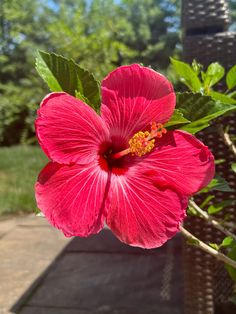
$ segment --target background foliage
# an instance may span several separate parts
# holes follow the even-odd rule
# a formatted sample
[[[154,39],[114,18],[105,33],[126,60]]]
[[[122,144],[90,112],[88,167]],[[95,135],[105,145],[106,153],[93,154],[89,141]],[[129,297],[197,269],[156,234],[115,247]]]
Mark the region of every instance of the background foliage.
[[[73,58],[78,64],[94,73],[96,78],[100,80],[110,71],[119,65],[137,62],[141,62],[161,71],[165,71],[169,63],[169,56],[178,56],[180,49],[180,1],[170,0],[148,0],[144,1],[134,0],[123,0],[119,1],[111,0],[21,0],[0,0],[0,31],[1,35],[0,52],[0,145],[11,145],[17,143],[26,143],[34,141],[34,127],[33,123],[36,110],[41,99],[48,91],[45,85],[36,74],[34,67],[34,61],[38,49],[55,52],[69,58]]]

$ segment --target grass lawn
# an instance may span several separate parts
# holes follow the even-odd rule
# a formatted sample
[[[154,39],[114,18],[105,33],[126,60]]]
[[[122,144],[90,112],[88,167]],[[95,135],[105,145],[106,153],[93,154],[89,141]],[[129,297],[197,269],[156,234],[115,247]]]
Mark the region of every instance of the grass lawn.
[[[37,209],[34,196],[34,184],[39,172],[47,162],[47,159],[39,147],[33,146],[14,146],[12,147],[0,147],[0,216],[8,214],[28,212],[32,212]]]

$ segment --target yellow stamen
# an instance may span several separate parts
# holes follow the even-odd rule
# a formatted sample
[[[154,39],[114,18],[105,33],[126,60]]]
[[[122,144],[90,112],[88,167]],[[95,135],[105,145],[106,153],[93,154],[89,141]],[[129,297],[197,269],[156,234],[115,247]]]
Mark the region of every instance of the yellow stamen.
[[[152,122],[151,125],[151,130],[150,132],[146,131],[144,132],[140,131],[135,134],[134,135],[129,141],[129,148],[126,149],[120,152],[111,155],[112,158],[117,159],[122,157],[130,153],[134,156],[135,155],[140,157],[148,153],[154,148],[155,144],[155,138],[161,138],[163,134],[167,134],[167,131],[163,126],[162,124],[154,122]]]
[[[155,141],[155,139],[148,140],[150,134],[148,131],[144,132],[141,131],[137,133],[130,139],[129,143],[130,149],[131,154],[136,155],[140,157],[148,153],[153,149]]]

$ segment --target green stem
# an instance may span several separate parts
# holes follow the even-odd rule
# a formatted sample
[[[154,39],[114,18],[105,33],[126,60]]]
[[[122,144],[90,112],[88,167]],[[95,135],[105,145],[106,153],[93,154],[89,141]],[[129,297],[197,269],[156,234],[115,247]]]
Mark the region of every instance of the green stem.
[[[195,243],[193,244],[196,246],[207,253],[216,258],[216,259],[229,265],[236,269],[236,262],[225,255],[219,252],[208,245],[193,235],[187,230],[182,226],[180,226],[180,230],[184,237],[189,240]]]
[[[232,237],[236,242],[236,235],[231,232],[222,225],[222,224],[212,217],[205,211],[200,208],[194,201],[190,200],[189,203],[199,214],[200,216],[201,217],[211,224],[220,231],[226,235]]]
[[[220,134],[222,137],[225,143],[233,153],[236,157],[236,147],[230,137],[229,133],[226,130],[225,132],[223,128],[222,125],[219,129]]]

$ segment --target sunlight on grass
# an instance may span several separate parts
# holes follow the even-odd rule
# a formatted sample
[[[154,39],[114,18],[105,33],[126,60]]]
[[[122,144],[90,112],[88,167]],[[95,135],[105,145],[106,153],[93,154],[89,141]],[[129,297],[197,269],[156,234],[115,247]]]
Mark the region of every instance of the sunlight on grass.
[[[25,212],[33,212],[37,208],[36,205],[34,195],[34,185],[39,172],[47,162],[47,159],[39,147],[31,146],[14,146],[12,147],[5,147],[0,148],[0,215]]]

